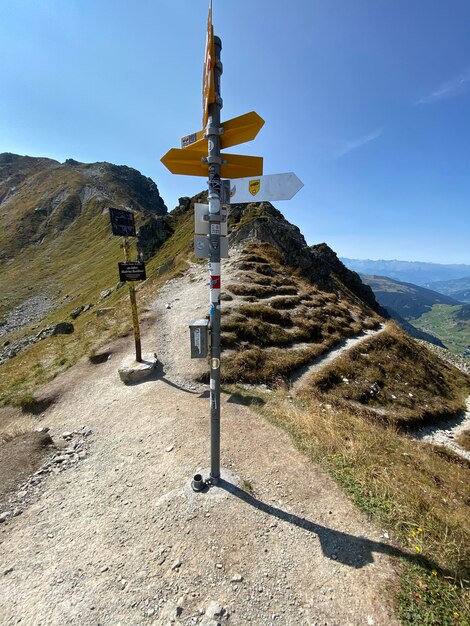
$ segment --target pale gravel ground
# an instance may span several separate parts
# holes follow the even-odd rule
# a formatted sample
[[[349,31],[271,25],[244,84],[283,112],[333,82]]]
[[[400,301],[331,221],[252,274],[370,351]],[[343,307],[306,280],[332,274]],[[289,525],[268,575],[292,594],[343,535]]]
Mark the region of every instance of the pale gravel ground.
[[[396,581],[395,562],[382,532],[353,507],[332,480],[296,450],[287,435],[226,395],[222,402],[222,464],[254,488],[254,497],[232,489],[213,488],[209,494],[192,494],[187,485],[195,471],[209,464],[208,401],[189,379],[201,363],[189,360],[188,320],[206,314],[208,294],[205,268],[192,267],[193,277],[179,279],[166,286],[157,307],[156,319],[142,337],[144,351],[157,351],[164,365],[164,374],[140,385],[125,387],[116,373],[122,356],[132,351],[132,340],[120,340],[109,362],[96,366],[83,361],[50,384],[50,391],[61,390],[60,401],[48,410],[43,421],[56,439],[64,431],[86,425],[92,428],[87,458],[71,468],[43,480],[36,499],[19,516],[0,526],[0,623],[7,625],[116,625],[217,624],[200,613],[216,600],[230,615],[219,620],[230,625],[317,626],[396,625],[389,602]],[[230,582],[236,573],[244,577],[240,583]]]
[[[466,450],[456,443],[455,439],[464,431],[470,429],[470,395],[466,403],[466,410],[456,417],[452,419],[418,429],[410,434],[414,439],[421,440],[437,445],[443,445],[465,459],[470,460],[470,451]],[[450,364],[464,372],[470,375],[470,365],[468,360],[458,355],[455,355],[444,349],[424,341],[420,340],[419,343],[424,346],[444,361]]]
[[[427,426],[414,432],[413,438],[437,445],[444,445],[462,457],[470,461],[470,451],[466,450],[457,444],[455,440],[461,433],[470,428],[470,396],[467,400],[467,410],[457,417],[439,424]]]

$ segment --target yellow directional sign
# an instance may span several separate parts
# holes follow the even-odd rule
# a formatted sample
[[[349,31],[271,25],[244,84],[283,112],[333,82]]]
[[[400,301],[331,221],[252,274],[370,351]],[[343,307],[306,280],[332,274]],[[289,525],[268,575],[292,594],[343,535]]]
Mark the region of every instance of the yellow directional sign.
[[[215,60],[214,33],[212,22],[212,0],[210,0],[207,28],[206,46],[205,55],[203,75],[203,128],[207,125],[209,110],[209,104],[214,103],[216,99],[214,70]]]
[[[220,136],[220,148],[224,149],[253,140],[255,138],[265,122],[256,112],[252,111],[222,123],[223,132]],[[207,153],[207,138],[204,138],[204,130],[186,136],[181,139],[181,147],[185,149],[196,150],[205,150]]]
[[[187,175],[208,177],[208,164],[202,160],[207,158],[207,151],[201,150],[189,150],[173,148],[165,154],[161,161],[169,170],[173,174]],[[220,177],[229,179],[246,177],[261,176],[263,173],[263,158],[261,157],[231,154],[221,154],[221,158],[226,162],[221,165]]]

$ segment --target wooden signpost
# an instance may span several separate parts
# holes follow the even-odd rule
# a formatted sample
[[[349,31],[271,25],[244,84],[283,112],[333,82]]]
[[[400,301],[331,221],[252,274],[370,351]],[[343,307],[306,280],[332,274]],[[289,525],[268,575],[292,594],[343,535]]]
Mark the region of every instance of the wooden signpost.
[[[145,266],[143,262],[136,261],[130,262],[130,245],[128,237],[136,237],[136,232],[135,225],[134,214],[129,211],[113,208],[109,209],[112,231],[113,235],[119,236],[123,236],[123,245],[125,256],[125,263],[118,263],[120,278],[121,282],[128,282],[134,333],[136,358],[136,362],[142,362],[141,340],[134,282],[136,280],[145,280]]]

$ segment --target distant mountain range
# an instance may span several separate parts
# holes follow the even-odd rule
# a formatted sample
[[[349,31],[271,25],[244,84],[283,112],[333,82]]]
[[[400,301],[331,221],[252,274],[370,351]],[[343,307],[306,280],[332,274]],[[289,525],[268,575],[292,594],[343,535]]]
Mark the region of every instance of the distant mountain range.
[[[366,260],[345,258],[341,257],[340,259],[348,268],[361,274],[380,276],[386,276],[404,282],[408,282],[420,286],[431,287],[436,290],[458,299],[455,294],[442,291],[436,287],[435,282],[452,281],[456,279],[466,278],[470,284],[470,265],[464,264],[441,264],[421,262],[414,262],[395,260]],[[465,285],[461,288],[465,289]]]

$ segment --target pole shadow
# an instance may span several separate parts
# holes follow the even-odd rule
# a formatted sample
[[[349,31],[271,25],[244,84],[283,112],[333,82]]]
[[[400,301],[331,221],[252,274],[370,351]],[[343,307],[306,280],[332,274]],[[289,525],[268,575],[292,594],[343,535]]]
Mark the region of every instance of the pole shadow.
[[[163,365],[159,360],[156,366],[153,370],[150,375],[145,378],[145,380],[133,382],[126,383],[126,386],[137,386],[143,384],[160,380],[166,384],[180,391],[193,395],[199,395],[201,392],[197,390],[191,390],[177,384],[165,377],[165,373]]]
[[[269,515],[287,523],[292,524],[317,536],[324,556],[337,562],[353,568],[359,569],[374,562],[373,553],[381,553],[390,556],[404,559],[409,562],[421,565],[429,569],[435,569],[446,575],[451,575],[449,571],[444,571],[435,563],[420,554],[414,554],[389,544],[335,530],[290,513],[261,501],[252,495],[233,484],[221,478],[217,486],[233,495],[249,505]]]

